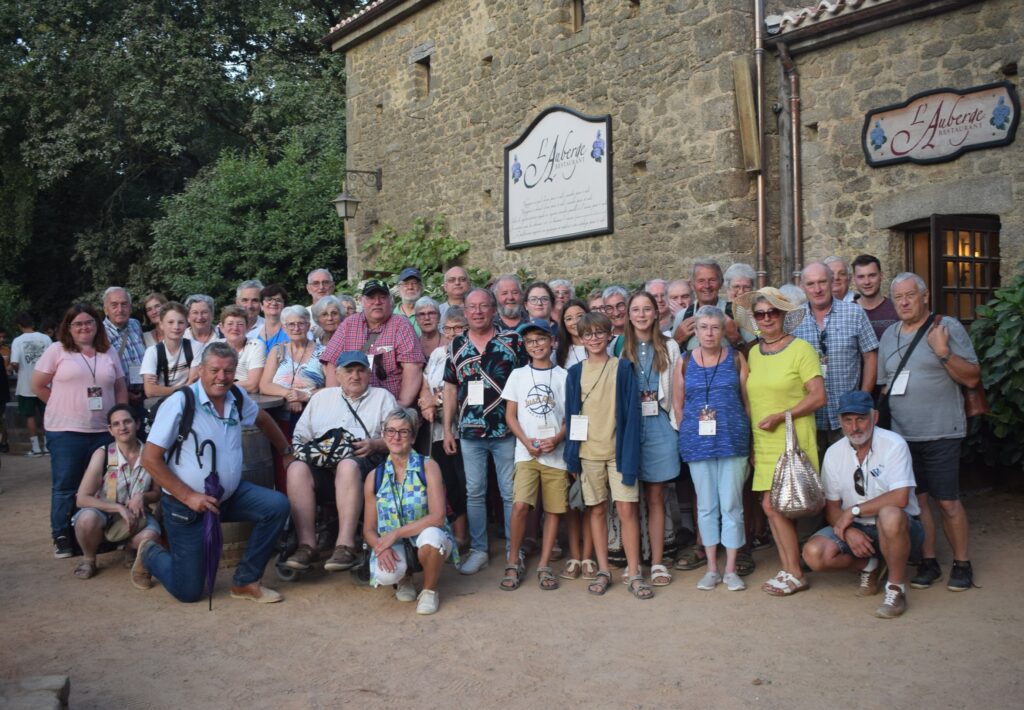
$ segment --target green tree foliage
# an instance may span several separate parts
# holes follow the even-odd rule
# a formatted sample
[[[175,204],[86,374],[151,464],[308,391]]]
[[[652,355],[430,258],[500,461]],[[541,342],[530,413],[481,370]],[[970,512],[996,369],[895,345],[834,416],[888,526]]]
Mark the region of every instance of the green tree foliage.
[[[187,181],[210,180],[221,158],[233,169],[238,158],[270,166],[302,154],[309,176],[336,166],[344,144],[343,59],[319,44],[329,27],[362,3],[358,0],[254,0],[244,3],[228,0],[197,3],[160,0],[21,0],[0,5],[0,253],[0,287],[0,293],[21,293],[38,312],[57,312],[77,296],[93,296],[111,282],[127,283],[137,295],[151,287],[171,285],[150,260],[154,221],[160,217],[164,198],[182,191]],[[276,194],[289,194],[290,187],[278,186]],[[262,203],[267,213],[276,209],[273,203]],[[288,169],[273,174],[290,180]],[[334,186],[316,200],[322,205]],[[299,233],[316,231],[296,224]]]
[[[1021,436],[1021,428],[1024,423],[1024,274],[1018,274],[1010,284],[998,290],[992,300],[977,309],[977,318],[971,327],[971,335],[982,369],[982,382],[992,411],[980,419],[980,426],[971,434],[970,449],[984,457],[988,464],[1018,467],[1024,466],[1024,440]]]

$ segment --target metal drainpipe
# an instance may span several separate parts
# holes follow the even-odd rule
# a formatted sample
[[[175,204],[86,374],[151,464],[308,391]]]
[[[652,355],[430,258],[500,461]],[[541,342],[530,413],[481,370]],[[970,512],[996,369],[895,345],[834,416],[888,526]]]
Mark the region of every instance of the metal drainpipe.
[[[797,283],[803,266],[804,243],[803,238],[802,197],[802,170],[800,124],[800,104],[799,73],[785,43],[780,42],[776,45],[782,65],[789,80],[790,125],[793,219],[793,256],[794,260],[792,278]]]
[[[765,81],[764,72],[764,9],[763,0],[754,0],[755,42],[754,53],[756,72],[756,103],[758,126],[759,169],[757,179],[757,265],[758,287],[768,286],[766,225],[767,219],[766,182],[766,150],[765,145],[766,123]]]

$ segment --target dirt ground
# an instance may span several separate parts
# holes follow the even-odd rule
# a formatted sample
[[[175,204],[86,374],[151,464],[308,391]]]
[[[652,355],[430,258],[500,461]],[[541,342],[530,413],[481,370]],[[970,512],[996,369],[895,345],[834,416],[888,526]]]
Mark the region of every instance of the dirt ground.
[[[618,584],[603,599],[587,595],[583,581],[568,582],[555,592],[542,592],[533,579],[512,594],[498,590],[498,562],[474,577],[463,577],[448,568],[440,586],[441,612],[420,618],[388,590],[355,586],[349,575],[314,575],[286,585],[269,570],[265,581],[285,593],[284,603],[262,607],[228,598],[230,570],[219,575],[212,613],[204,603],[181,605],[157,586],[145,593],[132,588],[118,552],[100,556],[100,574],[86,582],[71,576],[76,560],[53,560],[48,531],[49,461],[3,456],[0,501],[0,677],[63,673],[70,676],[73,708],[395,707],[442,708],[580,706],[643,708],[660,707],[1020,707],[1024,645],[1019,571],[1024,565],[1024,497],[987,491],[967,496],[978,588],[956,595],[941,587],[909,593],[909,612],[900,620],[883,621],[872,615],[881,598],[857,599],[853,574],[811,575],[812,589],[789,599],[770,598],[756,588],[778,569],[774,549],[759,551],[750,589],[741,593],[697,591],[700,572],[677,572],[674,583],[648,602],[636,601]],[[942,546],[939,559],[948,572],[949,550]]]

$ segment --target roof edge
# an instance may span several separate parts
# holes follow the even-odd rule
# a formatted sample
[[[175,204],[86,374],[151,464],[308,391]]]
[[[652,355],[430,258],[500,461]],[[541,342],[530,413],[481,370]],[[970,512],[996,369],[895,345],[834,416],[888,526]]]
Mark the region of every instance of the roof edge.
[[[333,26],[328,34],[319,41],[334,51],[344,51],[372,37],[399,22],[435,0],[373,0],[359,11],[340,21],[337,25]]]

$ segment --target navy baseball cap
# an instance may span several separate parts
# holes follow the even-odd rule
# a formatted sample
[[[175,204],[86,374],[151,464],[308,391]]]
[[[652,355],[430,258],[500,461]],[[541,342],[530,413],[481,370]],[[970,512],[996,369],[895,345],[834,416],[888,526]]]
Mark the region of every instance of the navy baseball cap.
[[[842,395],[839,401],[838,410],[838,414],[857,414],[862,415],[869,414],[874,407],[874,403],[870,394],[860,390],[855,390]]]
[[[401,282],[411,278],[414,278],[422,282],[420,271],[414,267],[407,267],[399,273],[398,281]]]
[[[339,356],[336,362],[336,367],[344,367],[357,364],[369,369],[369,360],[363,352],[356,350],[342,352]]]
[[[516,330],[521,336],[530,330],[541,330],[546,334],[553,337],[555,334],[554,327],[546,320],[538,318],[534,318],[526,321],[519,325]]]

